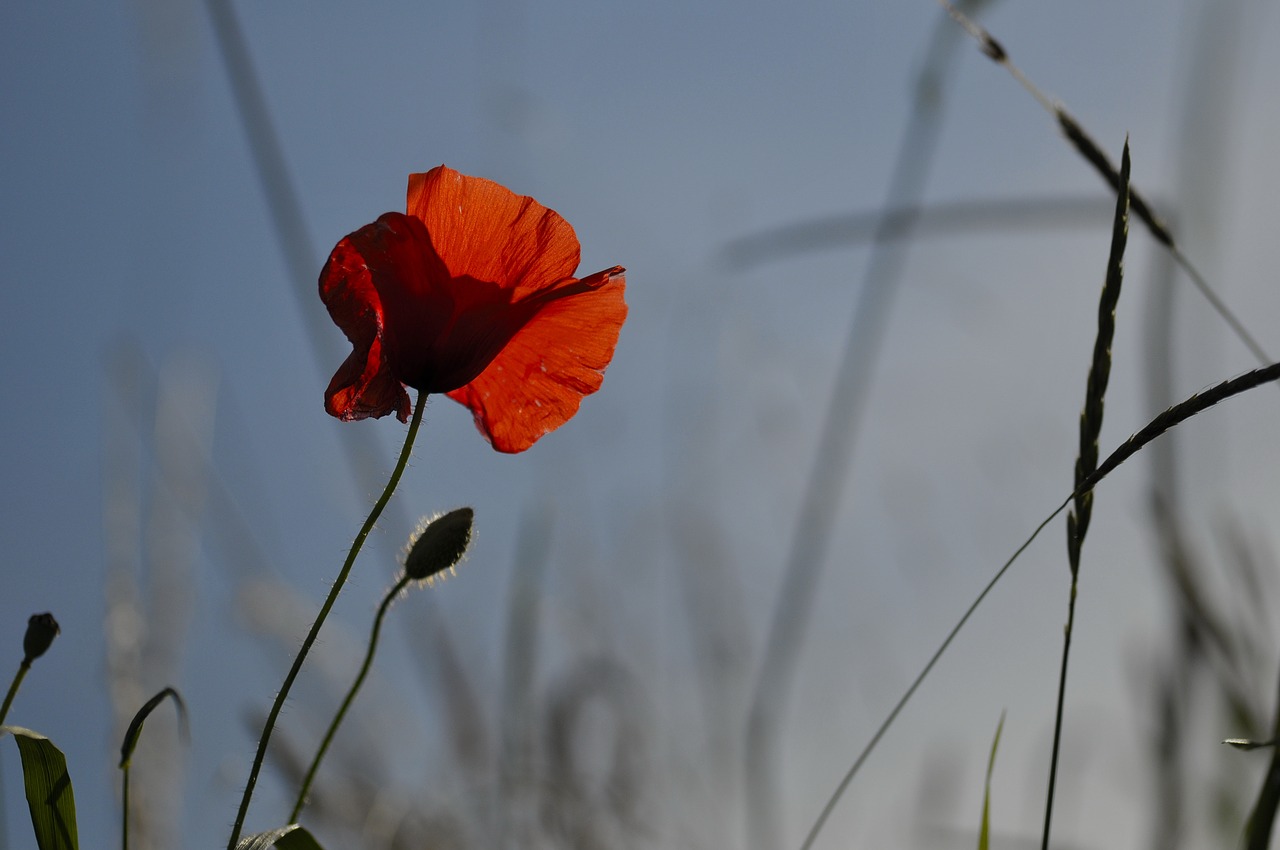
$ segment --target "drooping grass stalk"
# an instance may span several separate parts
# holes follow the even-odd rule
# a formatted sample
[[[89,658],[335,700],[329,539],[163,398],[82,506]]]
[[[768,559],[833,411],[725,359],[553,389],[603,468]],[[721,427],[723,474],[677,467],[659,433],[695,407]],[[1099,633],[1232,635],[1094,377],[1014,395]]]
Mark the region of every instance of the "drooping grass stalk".
[[[802,843],[801,850],[810,850],[839,801],[867,759],[971,616],[1021,555],[1047,526],[1080,494],[1092,491],[1106,476],[1152,441],[1179,424],[1226,399],[1264,384],[1280,380],[1280,363],[1274,363],[1220,383],[1165,410],[1114,450],[1052,513],[1045,518],[992,577],[969,606],[857,756],[828,799]]]
[[[152,711],[166,698],[171,698],[174,702],[178,713],[183,739],[189,737],[187,730],[187,718],[185,704],[180,694],[173,687],[166,687],[146,702],[136,713],[124,735],[121,748],[121,759],[118,765],[122,772],[122,850],[129,850],[129,794],[132,757],[139,741],[145,721]]]
[[[984,28],[966,15],[948,0],[938,0],[962,29],[976,41],[983,54],[1005,68],[1037,101],[1054,119],[1073,148],[1118,192],[1120,174],[1100,146],[1088,135],[1082,126],[1061,104],[1044,93],[1011,61],[1005,48]],[[1259,362],[1265,366],[1273,360],[1180,248],[1169,229],[1156,214],[1140,192],[1130,186],[1129,193],[1132,212],[1144,223],[1153,237],[1166,247],[1176,262],[1188,275],[1197,289]]]
[[[1110,254],[1098,314],[1098,327],[1087,385],[1085,405],[1080,417],[1080,446],[1074,472],[1074,482],[1077,489],[1097,468],[1099,450],[1098,446],[1112,361],[1111,349],[1115,328],[1115,314],[1123,279],[1123,258],[1127,242],[1130,158],[1127,139],[1123,151]],[[1065,692],[1077,597],[1081,547],[1091,519],[1093,494],[1091,490],[1073,495],[1074,509],[1068,513],[1067,538],[1071,582],[1056,705],[1053,741],[1041,845],[1042,850],[1048,849],[1065,703]]]
[[[248,808],[276,721],[296,677],[327,616],[334,604],[366,539],[395,490],[407,464],[426,407],[427,393],[419,392],[401,451],[395,467],[384,489],[355,538],[344,563],[319,613],[301,647],[268,714],[228,844],[228,850],[235,850],[241,833]]]
[[[1280,380],[1280,361],[1245,373],[1235,378],[1224,381],[1189,397],[1182,402],[1166,409],[1114,450],[1077,488],[1077,492],[1091,490],[1116,468],[1159,436],[1207,409],[1229,398],[1262,385]]]
[[[384,597],[376,613],[366,654],[357,676],[348,691],[341,705],[331,722],[301,784],[299,792],[287,822],[291,824],[296,823],[305,804],[318,769],[353,701],[368,674],[376,649],[383,620],[391,604],[412,580],[408,575],[403,575]]]

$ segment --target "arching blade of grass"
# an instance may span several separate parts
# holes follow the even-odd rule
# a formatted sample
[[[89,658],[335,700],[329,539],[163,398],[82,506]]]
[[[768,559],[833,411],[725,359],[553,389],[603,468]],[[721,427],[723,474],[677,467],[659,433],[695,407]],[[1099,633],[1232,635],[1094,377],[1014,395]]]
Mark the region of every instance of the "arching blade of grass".
[[[183,739],[189,737],[185,704],[180,694],[173,687],[166,687],[147,701],[134,716],[123,738],[119,767],[123,772],[122,787],[122,850],[129,850],[129,785],[131,760],[138,743],[146,719],[164,699],[170,698],[174,701],[181,725]]]
[[[31,730],[15,726],[2,726],[0,735],[7,732],[13,735],[19,749],[23,766],[24,782],[34,832],[39,850],[78,850],[78,837],[73,789],[63,753],[47,738]]]
[[[984,788],[984,797],[978,845],[978,850],[989,850],[990,830],[990,809],[991,783],[996,757],[1006,712],[1002,712],[992,743]]]
[[[974,612],[1013,564],[1038,536],[1040,532],[1068,506],[1076,496],[1090,491],[1119,466],[1156,438],[1179,424],[1228,398],[1270,382],[1280,380],[1280,363],[1275,363],[1220,383],[1162,412],[1117,448],[1048,516],[1037,527],[992,577],[969,606],[866,744],[824,805],[801,846],[801,850],[809,850],[849,785],[867,759]]]

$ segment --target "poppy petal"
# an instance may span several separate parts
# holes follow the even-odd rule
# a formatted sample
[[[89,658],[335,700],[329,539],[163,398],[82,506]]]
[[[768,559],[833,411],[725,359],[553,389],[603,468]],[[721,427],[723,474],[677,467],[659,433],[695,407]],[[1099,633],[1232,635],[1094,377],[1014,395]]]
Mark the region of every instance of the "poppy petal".
[[[388,213],[375,222],[342,239],[333,250],[320,275],[319,284],[320,295],[334,321],[352,343],[353,351],[332,378],[325,394],[325,409],[332,415],[346,421],[396,414],[401,421],[407,421],[410,411],[410,400],[402,384],[391,368],[385,343],[385,323],[383,302],[374,279],[375,274],[394,276],[400,267],[406,265],[402,257],[412,249],[412,229],[392,227],[396,218],[411,221],[399,213]]]
[[[519,195],[490,180],[466,176],[442,165],[428,172],[410,175],[407,196],[407,213],[423,222],[438,256],[442,258],[450,275],[497,283],[517,300],[571,278],[579,263],[579,244],[572,227],[558,214],[529,197]]]
[[[509,454],[526,450],[543,435],[561,426],[576,413],[582,398],[600,388],[605,370],[612,358],[627,309],[624,299],[625,279],[622,267],[615,267],[579,281],[570,278],[544,294],[545,302],[476,379],[446,395],[471,409],[477,427],[495,449]]]

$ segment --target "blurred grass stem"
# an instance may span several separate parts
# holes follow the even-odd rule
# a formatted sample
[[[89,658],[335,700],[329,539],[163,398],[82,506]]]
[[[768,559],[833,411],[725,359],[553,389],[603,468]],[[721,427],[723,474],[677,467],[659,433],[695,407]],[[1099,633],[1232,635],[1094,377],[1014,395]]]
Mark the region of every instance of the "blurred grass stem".
[[[419,392],[398,461],[383,491],[354,540],[346,560],[304,642],[269,712],[228,844],[228,850],[235,850],[275,723],[295,679],[328,614],[332,608],[364,543],[396,488],[407,464],[423,416],[428,395],[424,392]]]
[[[776,850],[780,845],[775,779],[782,774],[775,763],[778,733],[828,549],[834,522],[849,475],[849,469],[894,297],[898,291],[910,238],[920,214],[920,204],[942,127],[942,92],[948,64],[955,53],[953,30],[943,18],[935,29],[927,52],[928,62],[917,79],[914,106],[891,177],[885,207],[877,223],[869,257],[795,527],[748,716],[745,742],[746,822],[748,845],[759,850]]]

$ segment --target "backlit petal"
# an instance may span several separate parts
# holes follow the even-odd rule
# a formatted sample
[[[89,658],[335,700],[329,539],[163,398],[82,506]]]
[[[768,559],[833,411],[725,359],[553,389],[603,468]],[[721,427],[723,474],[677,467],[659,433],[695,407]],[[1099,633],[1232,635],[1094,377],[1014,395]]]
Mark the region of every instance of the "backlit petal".
[[[582,398],[600,388],[604,371],[611,360],[627,310],[624,300],[625,280],[621,266],[578,281],[569,278],[544,294],[538,310],[476,379],[447,395],[471,409],[478,428],[496,449],[507,453],[524,451],[545,434],[561,426],[576,413]]]
[[[496,284],[520,298],[572,277],[579,263],[579,244],[571,226],[556,213],[529,197],[518,195],[488,179],[465,176],[442,165],[426,173],[410,175],[407,196],[407,212],[424,222],[433,245],[454,278],[467,277]]]

